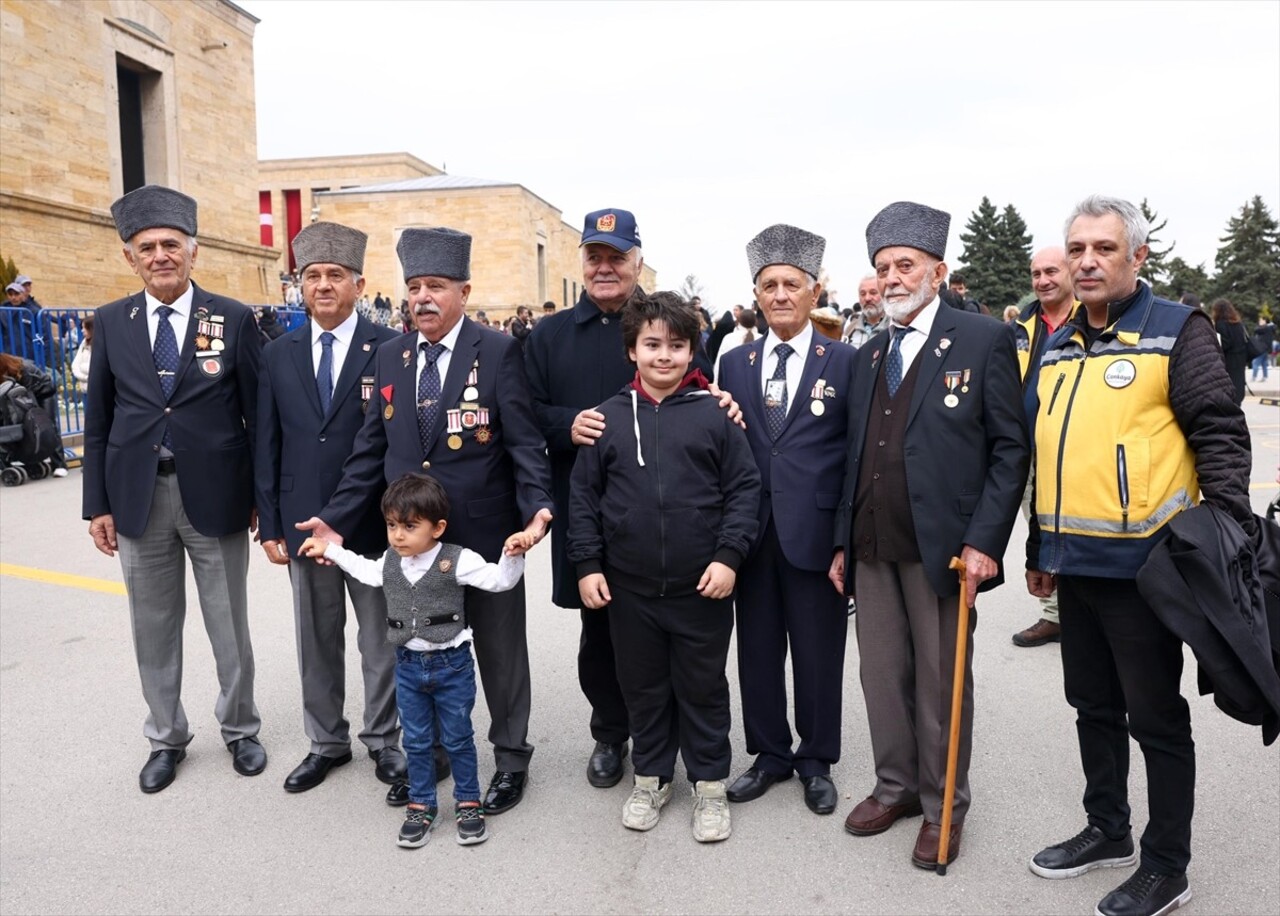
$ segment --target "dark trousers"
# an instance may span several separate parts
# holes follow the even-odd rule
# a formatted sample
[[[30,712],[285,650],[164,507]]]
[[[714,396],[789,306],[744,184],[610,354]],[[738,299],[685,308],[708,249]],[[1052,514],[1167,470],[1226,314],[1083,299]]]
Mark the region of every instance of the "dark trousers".
[[[531,702],[530,669],[526,633],[525,585],[523,579],[508,591],[495,594],[468,587],[465,596],[465,611],[474,635],[474,652],[491,721],[488,737],[494,749],[496,770],[511,772],[526,772],[534,749],[527,741]]]
[[[611,630],[617,661],[617,674],[628,708],[635,774],[672,779],[678,749],[691,782],[727,779],[731,765],[729,688],[725,671],[733,619],[733,599],[710,600],[694,594],[671,597],[645,597],[611,585]]]
[[[755,757],[755,767],[779,776],[796,772],[802,777],[825,775],[840,757],[843,666],[847,632],[847,600],[833,589],[826,573],[797,569],[788,562],[780,546],[773,521],[768,522],[755,554],[741,569],[737,598],[737,640],[739,677],[747,752]],[[795,703],[795,727],[801,741],[793,754],[788,716],[785,665],[789,644],[791,650]]]
[[[1194,800],[1195,762],[1189,708],[1179,690],[1184,658],[1181,641],[1157,619],[1132,580],[1063,576],[1058,578],[1064,687],[1067,700],[1077,712],[1077,730],[1086,785],[1084,803],[1089,822],[1114,839],[1126,835],[1130,828],[1130,809],[1127,799],[1130,733],[1143,752],[1147,770],[1149,821],[1141,839],[1142,866],[1164,875],[1183,875],[1190,858],[1190,834]]]
[[[610,631],[610,609],[604,608],[595,610],[585,609],[581,611],[582,627],[578,657],[578,671],[580,686],[591,707],[590,729],[595,741],[617,744],[626,741],[629,735],[628,714],[616,668],[614,647]]]

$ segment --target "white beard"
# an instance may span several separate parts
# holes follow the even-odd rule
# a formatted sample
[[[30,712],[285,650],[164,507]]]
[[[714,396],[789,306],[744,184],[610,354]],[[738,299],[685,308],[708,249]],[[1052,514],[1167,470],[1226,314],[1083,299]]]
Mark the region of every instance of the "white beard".
[[[933,299],[934,293],[930,285],[926,281],[914,292],[905,299],[895,300],[882,296],[881,306],[890,319],[900,323]]]

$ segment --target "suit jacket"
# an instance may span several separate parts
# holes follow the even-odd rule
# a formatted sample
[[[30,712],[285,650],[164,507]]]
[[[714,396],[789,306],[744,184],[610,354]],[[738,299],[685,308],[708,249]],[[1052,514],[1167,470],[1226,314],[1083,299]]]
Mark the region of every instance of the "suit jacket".
[[[733,393],[743,412],[747,436],[763,481],[758,519],[761,534],[772,517],[783,554],[793,567],[825,573],[830,567],[833,549],[829,533],[834,525],[845,461],[849,401],[852,390],[855,349],[814,333],[805,360],[798,391],[788,393],[790,405],[783,430],[776,442],[769,437],[761,378],[765,339],[722,352],[720,387]],[[824,382],[822,397],[814,397],[814,389],[820,379]],[[822,413],[815,415],[811,406],[820,402]]]
[[[417,331],[395,338],[379,347],[375,363],[375,401],[371,403],[338,487],[320,517],[345,537],[356,525],[382,486],[410,472],[429,473],[443,483],[450,500],[447,540],[482,554],[488,562],[498,561],[505,538],[519,530],[543,507],[553,512],[546,444],[536,424],[518,340],[482,327],[465,317],[443,382],[441,404],[424,454],[417,425]],[[477,371],[477,406],[488,410],[489,424],[462,430],[460,449],[448,448],[447,411],[465,401],[463,395],[473,364]]]
[[[294,557],[306,535],[295,528],[295,523],[319,514],[339,484],[344,464],[369,410],[378,410],[374,373],[376,350],[382,343],[401,336],[358,315],[354,334],[337,380],[328,414],[321,413],[313,361],[312,322],[271,342],[263,350],[259,386],[258,431],[255,455],[255,481],[261,540],[284,539]],[[345,538],[345,547],[361,554],[382,553],[386,548],[386,528],[377,501],[382,496],[381,488]]]
[[[967,544],[993,558],[1000,567],[996,576],[980,585],[981,592],[1003,583],[1002,559],[1019,507],[1028,472],[1030,451],[1025,415],[1021,407],[1021,385],[1012,328],[1002,322],[950,308],[938,308],[929,337],[916,359],[921,363],[910,404],[903,451],[911,509],[924,570],[933,589],[942,598],[959,594],[958,576],[947,565]],[[854,502],[868,419],[883,358],[888,352],[890,333],[885,330],[856,351],[844,485],[836,520],[835,543],[846,551],[846,592],[853,594],[855,564],[850,546]],[[969,373],[966,393],[956,386],[957,407],[946,407],[946,371]]]
[[[193,286],[192,310],[186,333],[179,335],[180,354],[175,389],[166,403],[154,364],[143,292],[100,307],[96,313],[94,351],[86,400],[83,471],[83,518],[112,513],[117,532],[128,537],[140,537],[147,526],[165,423],[169,424],[183,507],[194,528],[204,536],[219,537],[247,529],[253,509],[252,453],[256,419],[258,367],[261,344],[251,311],[240,303]],[[224,348],[219,357],[195,359],[196,313],[201,309],[222,320]]]

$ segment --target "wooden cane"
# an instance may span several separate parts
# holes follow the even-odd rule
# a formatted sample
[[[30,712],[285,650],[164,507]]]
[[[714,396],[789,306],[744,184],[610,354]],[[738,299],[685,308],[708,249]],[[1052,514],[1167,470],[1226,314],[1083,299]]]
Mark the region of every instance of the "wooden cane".
[[[946,875],[956,777],[957,773],[966,661],[969,614],[965,563],[953,556],[948,567],[959,572],[959,605],[948,752],[936,872],[940,876]]]

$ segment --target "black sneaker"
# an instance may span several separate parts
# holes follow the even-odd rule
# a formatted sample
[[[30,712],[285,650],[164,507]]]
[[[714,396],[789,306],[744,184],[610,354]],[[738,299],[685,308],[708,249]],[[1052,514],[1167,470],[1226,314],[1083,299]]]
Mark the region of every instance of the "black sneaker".
[[[1061,879],[1074,877],[1098,868],[1128,867],[1137,863],[1138,857],[1135,852],[1131,833],[1120,840],[1109,840],[1098,827],[1090,825],[1074,837],[1061,843],[1043,849],[1030,860],[1029,867],[1034,874],[1047,879]]]
[[[455,812],[457,827],[457,844],[462,845],[473,845],[482,843],[488,839],[483,807],[477,804],[457,805]]]
[[[407,810],[405,820],[400,828],[396,845],[406,848],[417,848],[427,843],[438,810],[436,806],[426,808],[410,805]]]
[[[1156,873],[1141,866],[1130,878],[1103,898],[1095,910],[1096,916],[1159,916],[1169,913],[1190,901],[1192,897],[1187,876],[1172,877]]]

